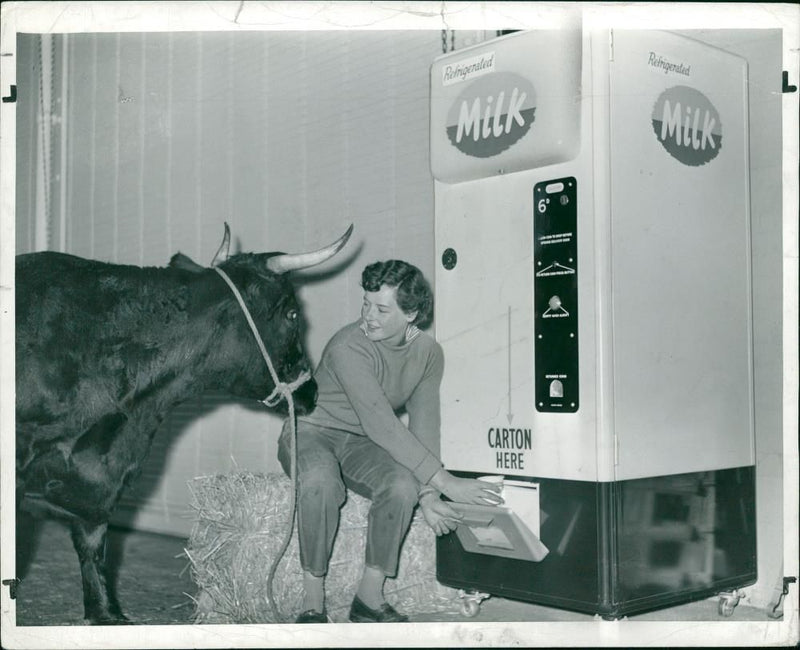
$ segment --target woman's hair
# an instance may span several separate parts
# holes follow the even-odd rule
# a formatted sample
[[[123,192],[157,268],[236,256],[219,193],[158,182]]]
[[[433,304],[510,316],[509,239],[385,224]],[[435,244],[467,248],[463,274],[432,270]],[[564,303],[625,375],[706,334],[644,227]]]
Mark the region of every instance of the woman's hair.
[[[396,298],[398,306],[406,314],[416,311],[417,315],[412,324],[422,327],[426,326],[432,318],[433,306],[433,294],[430,286],[420,270],[416,267],[404,261],[398,260],[388,260],[376,262],[365,267],[362,273],[361,287],[366,291],[373,292],[379,291],[382,285],[396,288]]]

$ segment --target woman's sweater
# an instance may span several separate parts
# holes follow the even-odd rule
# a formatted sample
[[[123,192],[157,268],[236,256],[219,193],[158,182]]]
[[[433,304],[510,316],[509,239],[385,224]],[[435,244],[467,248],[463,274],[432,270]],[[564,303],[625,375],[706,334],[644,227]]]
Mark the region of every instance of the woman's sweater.
[[[410,470],[421,483],[425,484],[442,466],[439,457],[440,429],[440,386],[443,374],[444,358],[441,346],[430,336],[423,332],[397,346],[368,339],[357,320],[338,331],[327,344],[314,376],[318,386],[318,397],[314,412],[297,419],[322,427],[337,429],[368,437],[383,448],[398,462]],[[409,416],[407,428],[397,416],[404,406]]]

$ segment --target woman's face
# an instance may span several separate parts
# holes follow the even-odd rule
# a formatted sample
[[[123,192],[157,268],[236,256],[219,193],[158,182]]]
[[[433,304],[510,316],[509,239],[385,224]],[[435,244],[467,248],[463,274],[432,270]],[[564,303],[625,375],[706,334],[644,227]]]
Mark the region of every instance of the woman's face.
[[[396,288],[385,285],[381,285],[380,289],[375,292],[365,291],[361,314],[366,327],[366,333],[368,338],[373,341],[384,341],[388,343],[397,344],[403,342],[408,324],[416,318],[416,312],[405,314],[396,302]]]

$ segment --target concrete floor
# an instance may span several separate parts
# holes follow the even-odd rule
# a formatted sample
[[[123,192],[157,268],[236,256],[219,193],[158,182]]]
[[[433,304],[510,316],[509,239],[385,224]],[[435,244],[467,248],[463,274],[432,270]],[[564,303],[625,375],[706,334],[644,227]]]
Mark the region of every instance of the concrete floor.
[[[134,622],[147,625],[191,625],[194,611],[193,598],[197,590],[191,579],[188,560],[183,553],[185,539],[147,533],[113,530],[109,539],[109,556],[112,563],[117,564],[117,591],[124,611]],[[19,586],[17,596],[17,625],[83,625],[79,568],[67,529],[55,521],[42,522],[36,545],[29,547],[32,552],[29,570]],[[465,618],[457,612],[414,616],[414,622],[490,622],[494,621],[519,622],[592,621],[594,616],[492,597],[483,602],[476,618]],[[717,610],[717,599],[714,598],[630,617],[638,621],[767,621],[766,611],[739,604],[729,618],[720,617]]]

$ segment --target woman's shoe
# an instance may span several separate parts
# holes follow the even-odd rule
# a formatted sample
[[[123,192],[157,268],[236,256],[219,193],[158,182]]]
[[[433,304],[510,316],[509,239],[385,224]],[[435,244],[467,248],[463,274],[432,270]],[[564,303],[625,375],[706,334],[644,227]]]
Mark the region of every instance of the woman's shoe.
[[[323,610],[321,613],[313,609],[309,609],[301,613],[294,622],[299,624],[304,623],[327,623],[328,621],[327,613]]]
[[[385,602],[381,605],[379,609],[372,609],[363,603],[358,596],[355,596],[350,609],[349,618],[350,622],[378,622],[382,623],[397,622],[409,622],[409,617],[396,611],[392,606]]]

